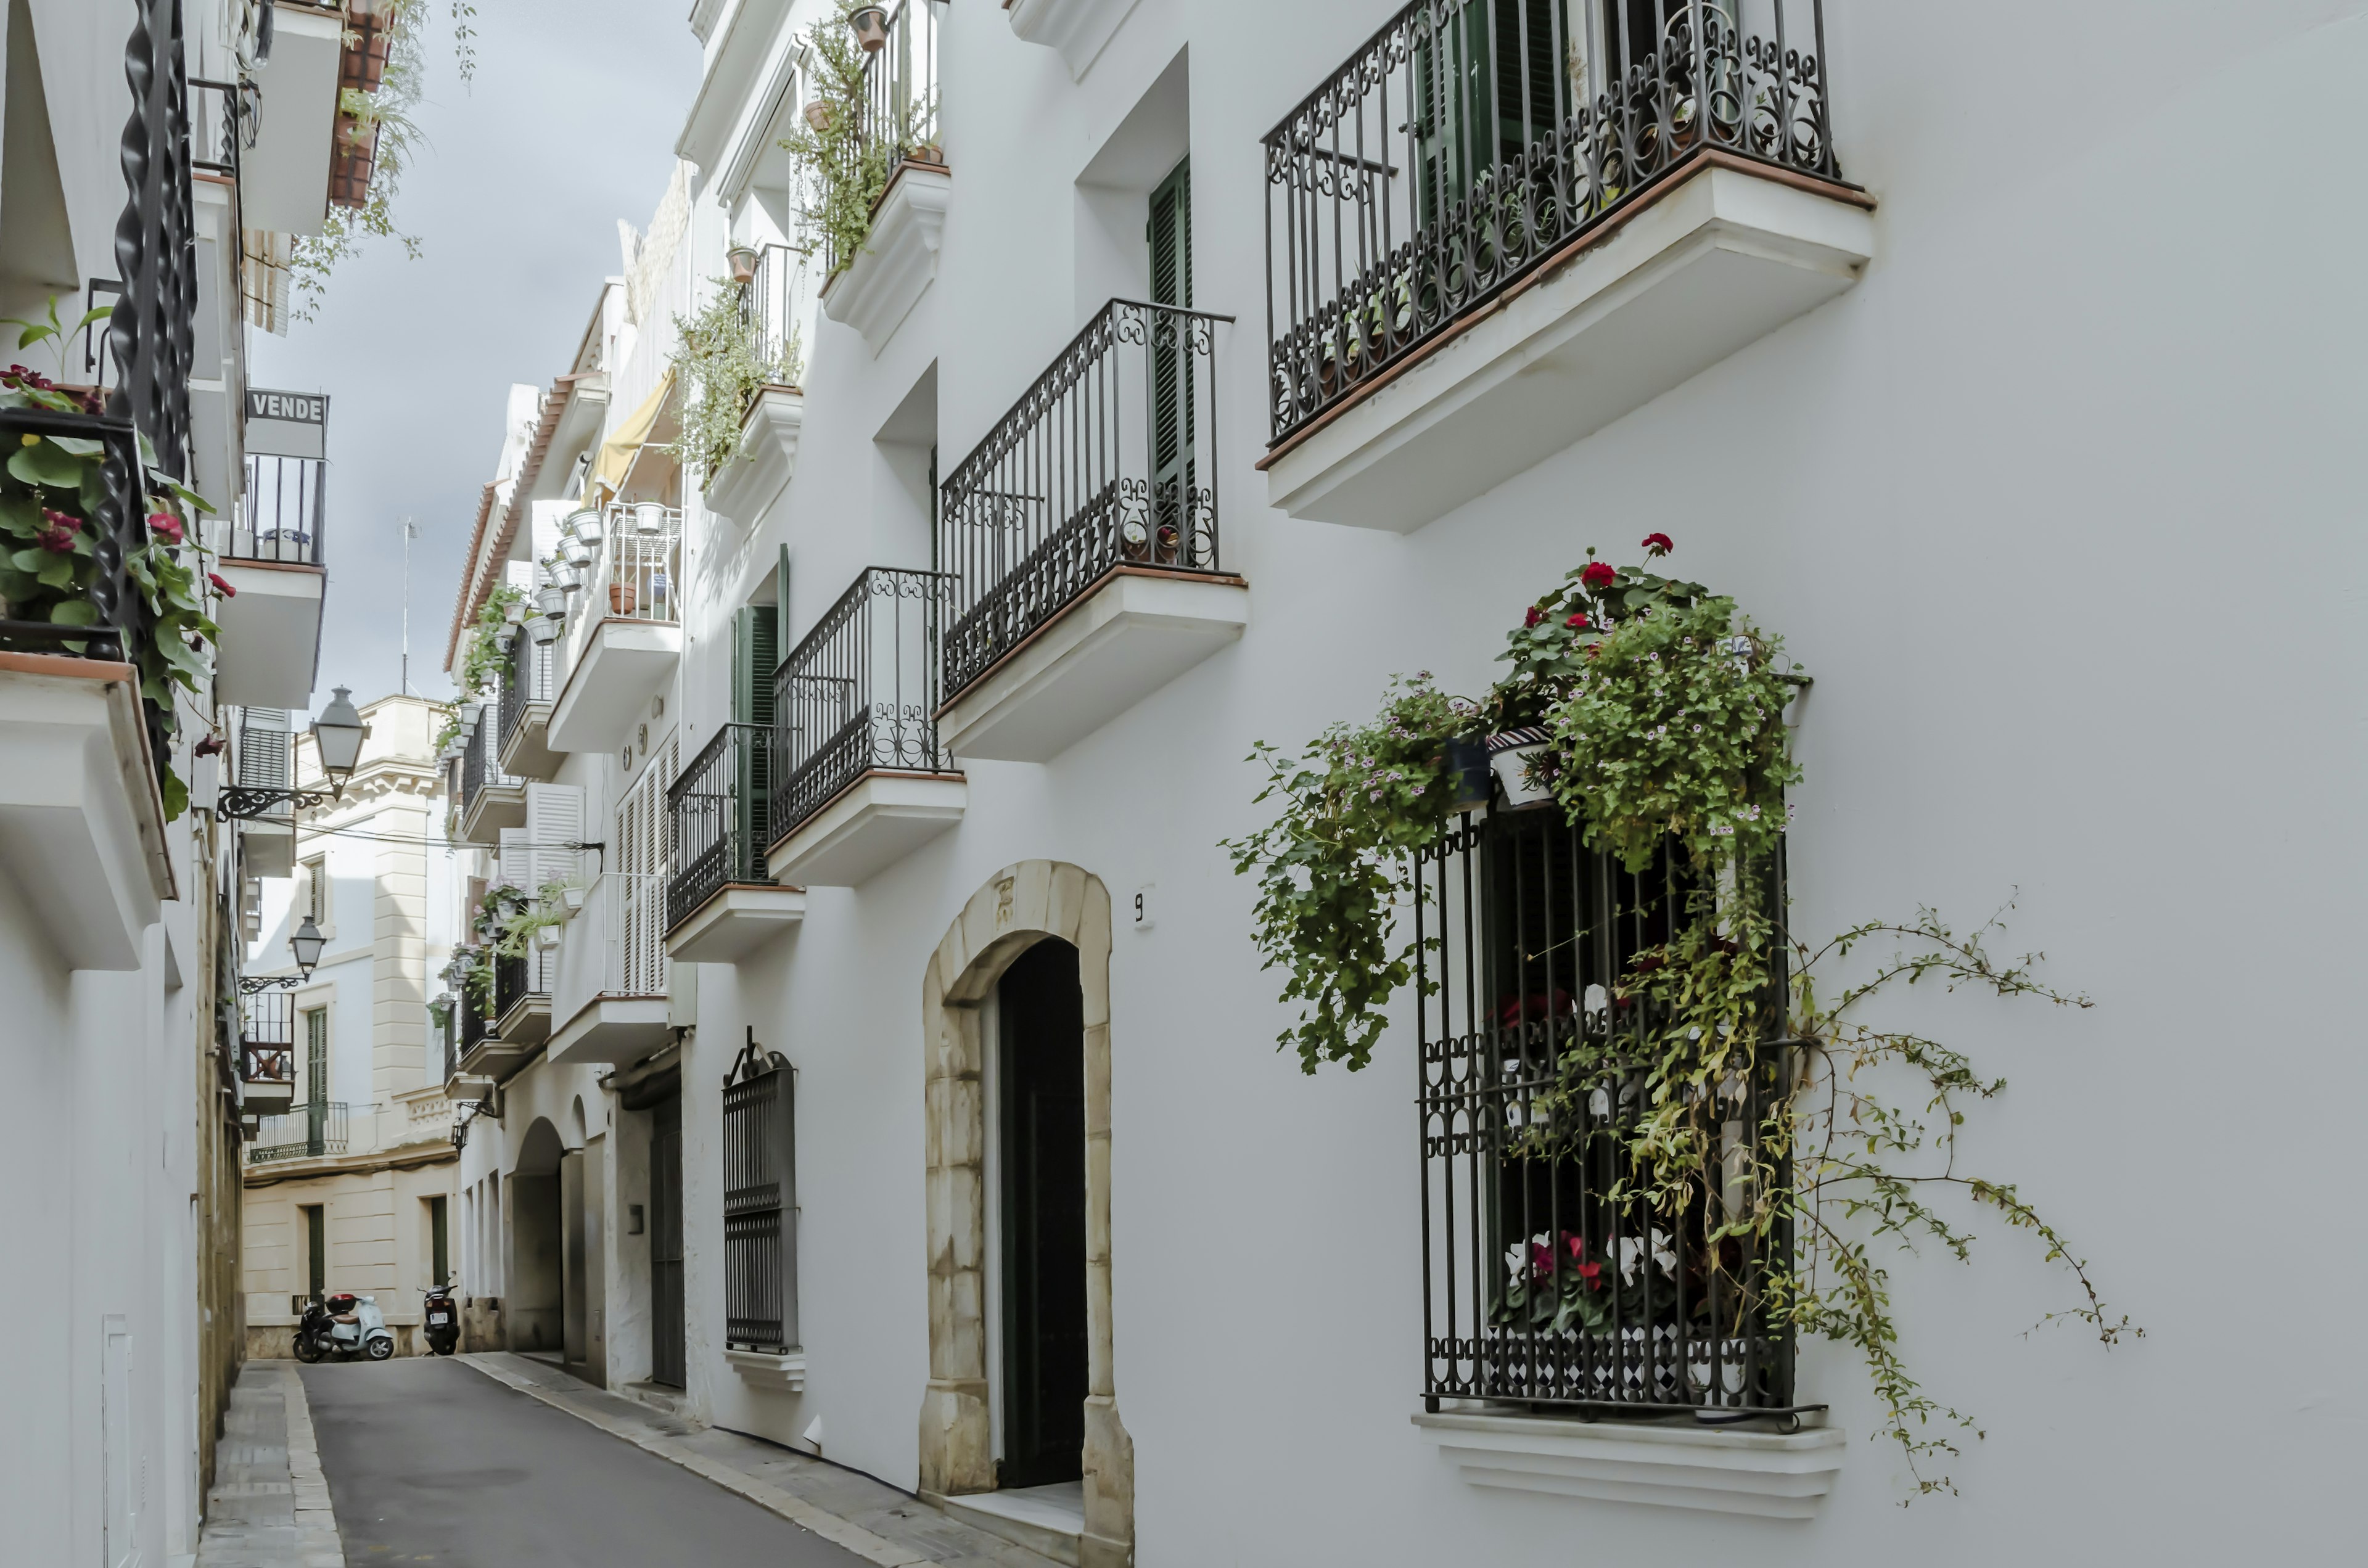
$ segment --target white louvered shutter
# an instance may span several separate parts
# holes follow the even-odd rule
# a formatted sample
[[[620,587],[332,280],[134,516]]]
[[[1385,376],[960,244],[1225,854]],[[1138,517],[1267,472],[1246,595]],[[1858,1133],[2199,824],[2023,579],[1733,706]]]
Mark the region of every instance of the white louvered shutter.
[[[529,782],[526,786],[526,836],[531,847],[531,892],[552,882],[573,885],[580,880],[581,851],[574,847],[584,840],[585,794],[581,787]]]
[[[499,843],[495,858],[495,886],[529,888],[527,878],[531,869],[529,863],[529,835],[524,828],[504,828],[499,830]]]

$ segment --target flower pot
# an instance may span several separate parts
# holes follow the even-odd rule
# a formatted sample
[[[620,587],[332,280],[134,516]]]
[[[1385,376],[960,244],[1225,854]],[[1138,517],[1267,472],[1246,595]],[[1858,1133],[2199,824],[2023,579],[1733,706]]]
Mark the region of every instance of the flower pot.
[[[543,615],[555,615],[564,611],[565,593],[554,583],[547,583],[536,590],[535,606]]]
[[[1450,739],[1445,745],[1445,764],[1453,798],[1449,810],[1458,812],[1485,811],[1493,798],[1486,737],[1467,736]]]
[[[757,272],[758,258],[757,251],[752,247],[745,245],[734,245],[727,252],[727,262],[734,283],[745,285],[752,281]]]
[[[586,507],[571,515],[566,523],[575,537],[588,545],[598,545],[603,536],[604,518],[598,508]]]
[[[833,108],[826,100],[816,98],[806,103],[801,110],[802,116],[812,131],[818,134],[828,131],[834,118]]]
[[[544,926],[537,928],[536,935],[538,945],[545,949],[558,948],[561,938],[561,928],[556,926]]]
[[[643,502],[635,505],[633,511],[636,531],[644,534],[658,534],[665,530],[666,519],[666,509],[661,502]]]
[[[495,640],[497,647],[506,653],[511,651],[517,641],[518,626],[507,621],[495,632]]]
[[[1550,734],[1544,729],[1532,727],[1504,732],[1488,738],[1489,763],[1507,806],[1517,808],[1541,804],[1552,800],[1552,790],[1533,777],[1533,766],[1551,753]]]
[[[631,616],[636,612],[638,602],[635,586],[628,583],[612,583],[609,587],[609,596],[611,614],[621,616]]]
[[[560,621],[547,616],[538,615],[529,619],[525,624],[529,636],[537,645],[547,646],[556,640],[560,627]]]
[[[563,541],[561,547],[562,558],[571,566],[580,568],[589,563],[596,553],[592,546],[579,540]]]
[[[860,48],[867,53],[878,52],[887,42],[888,14],[884,6],[866,6],[856,9],[848,17],[848,27]]]

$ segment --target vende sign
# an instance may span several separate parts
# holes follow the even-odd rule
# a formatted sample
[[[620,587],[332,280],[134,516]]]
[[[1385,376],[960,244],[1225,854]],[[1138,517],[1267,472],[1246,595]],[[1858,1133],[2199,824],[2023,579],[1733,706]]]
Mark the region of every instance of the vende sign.
[[[246,393],[245,449],[254,455],[324,459],[328,398],[324,395],[250,388]]]

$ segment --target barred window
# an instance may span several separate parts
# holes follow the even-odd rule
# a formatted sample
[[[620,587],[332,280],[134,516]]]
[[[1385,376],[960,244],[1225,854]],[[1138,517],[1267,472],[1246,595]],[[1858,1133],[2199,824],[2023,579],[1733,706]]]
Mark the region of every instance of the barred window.
[[[751,1028],[746,1046],[724,1080],[723,1124],[726,1337],[729,1347],[786,1352],[800,1346],[797,1306],[794,1163],[794,1071],[781,1055],[757,1046]]]
[[[1702,886],[1671,849],[1639,874],[1584,845],[1581,835],[1552,806],[1468,815],[1422,863],[1420,1070],[1427,1406],[1450,1399],[1492,1400],[1540,1410],[1694,1410],[1705,1420],[1793,1407],[1793,1335],[1770,1314],[1768,1285],[1791,1257],[1787,1230],[1735,1225],[1751,1204],[1754,1172],[1789,1183],[1787,1151],[1756,1147],[1768,1108],[1790,1089],[1786,1050],[1757,1051],[1751,1070],[1713,1079],[1701,1126],[1719,1148],[1711,1177],[1650,1195],[1629,1146],[1653,1091],[1658,1021],[1633,995],[1636,960],[1701,918],[1717,919],[1718,892]],[[1782,857],[1759,881],[1782,910]],[[1771,1006],[1782,992],[1781,965],[1770,986]]]

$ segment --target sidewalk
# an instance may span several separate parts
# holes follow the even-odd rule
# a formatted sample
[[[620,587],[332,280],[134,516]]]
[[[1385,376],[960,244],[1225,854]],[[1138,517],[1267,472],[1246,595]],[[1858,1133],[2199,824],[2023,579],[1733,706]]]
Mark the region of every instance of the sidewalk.
[[[761,1441],[697,1426],[596,1388],[556,1368],[504,1351],[461,1356],[478,1371],[684,1468],[884,1568],[1060,1568],[1053,1560],[948,1517],[925,1503],[869,1476]]]
[[[293,1361],[247,1361],[233,1387],[216,1460],[216,1482],[208,1495],[207,1513],[196,1561],[199,1568],[345,1568],[345,1560],[302,1385]]]

